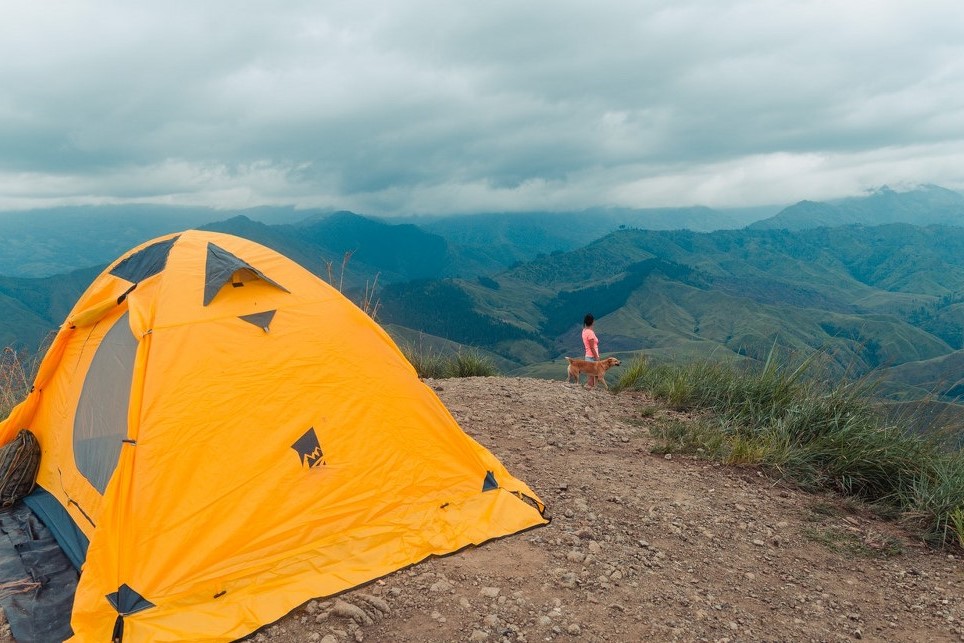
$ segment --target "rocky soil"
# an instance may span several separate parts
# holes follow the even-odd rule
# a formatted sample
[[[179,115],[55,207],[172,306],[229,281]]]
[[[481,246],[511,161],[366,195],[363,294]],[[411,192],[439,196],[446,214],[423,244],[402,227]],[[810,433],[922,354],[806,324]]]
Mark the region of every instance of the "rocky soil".
[[[846,641],[855,639],[897,641],[964,641],[964,562],[960,551],[935,551],[925,547],[899,525],[881,520],[865,508],[830,496],[807,494],[749,468],[731,468],[673,454],[654,454],[650,427],[675,417],[642,395],[589,390],[566,382],[513,378],[471,378],[429,381],[462,426],[541,496],[553,520],[549,525],[415,565],[337,597],[310,601],[280,621],[251,635],[246,641],[396,642],[463,641],[513,642],[556,641]]]

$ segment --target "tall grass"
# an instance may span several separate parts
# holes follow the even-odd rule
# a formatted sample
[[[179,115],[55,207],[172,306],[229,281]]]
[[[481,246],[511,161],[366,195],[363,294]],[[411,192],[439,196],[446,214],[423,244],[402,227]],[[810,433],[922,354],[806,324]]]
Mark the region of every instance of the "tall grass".
[[[6,418],[13,407],[25,398],[31,386],[38,361],[7,346],[0,355],[0,419]]]
[[[447,364],[441,352],[431,349],[417,347],[413,344],[407,344],[400,347],[403,353],[415,369],[419,377],[438,379],[446,376]]]
[[[664,426],[657,431],[661,449],[696,453],[728,463],[761,465],[807,489],[828,489],[871,502],[918,525],[924,538],[934,544],[956,543],[964,547],[964,452],[911,431],[911,418],[889,420],[873,401],[873,387],[866,381],[826,381],[811,360],[794,367],[778,364],[773,353],[761,369],[745,370],[715,362],[653,365],[642,359],[630,364],[617,384],[618,388],[646,390],[670,408],[696,412],[698,420]]]
[[[492,376],[498,374],[498,370],[490,359],[476,350],[463,348],[455,352],[444,353],[437,350],[413,344],[408,344],[401,347],[403,352],[420,377],[437,379],[479,376]]]
[[[377,290],[377,284],[380,273],[376,273],[371,281],[366,280],[365,288],[360,300],[357,304],[359,308],[375,321],[380,306],[380,299],[376,298]],[[344,253],[341,261],[339,274],[336,282],[334,271],[334,264],[332,260],[324,260],[329,284],[337,288],[340,293],[346,294],[344,288],[344,279],[347,266],[355,250],[349,250]]]

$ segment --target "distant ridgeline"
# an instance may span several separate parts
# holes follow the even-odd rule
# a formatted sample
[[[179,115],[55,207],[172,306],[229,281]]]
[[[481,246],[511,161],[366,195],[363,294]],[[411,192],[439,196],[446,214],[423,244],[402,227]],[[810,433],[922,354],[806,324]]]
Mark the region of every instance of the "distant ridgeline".
[[[415,219],[399,224],[351,214],[275,212],[274,225],[238,215],[203,227],[249,238],[285,254],[341,288],[356,301],[377,284],[378,320],[400,334],[452,341],[480,348],[517,374],[558,377],[560,356],[582,350],[579,335],[583,314],[594,312],[603,353],[645,354],[654,359],[763,360],[773,349],[798,356],[821,351],[831,375],[880,376],[879,392],[898,402],[930,397],[945,404],[961,401],[964,387],[964,196],[931,186],[904,194],[883,189],[866,197],[819,204],[804,202],[779,211],[756,212],[766,217],[748,228],[734,229],[747,221],[707,209],[657,210],[597,210],[592,213],[521,213]],[[0,278],[0,344],[34,350],[60,322],[100,268],[89,268],[48,276],[30,276],[29,270]],[[96,239],[85,238],[85,226],[62,226],[69,233],[52,235],[36,254],[53,267],[78,247],[94,248],[106,238],[125,247],[106,249],[102,262],[154,235],[132,220],[131,229],[110,237],[103,226],[89,228]],[[13,231],[0,251],[0,265],[9,267],[26,241],[40,234],[20,220],[18,229],[0,214],[0,232]],[[866,221],[904,221],[909,219],[944,225],[915,226],[905,222],[873,226]],[[181,223],[205,213],[189,212]],[[828,227],[808,227],[807,221],[823,223]],[[688,224],[706,231],[680,230]]]

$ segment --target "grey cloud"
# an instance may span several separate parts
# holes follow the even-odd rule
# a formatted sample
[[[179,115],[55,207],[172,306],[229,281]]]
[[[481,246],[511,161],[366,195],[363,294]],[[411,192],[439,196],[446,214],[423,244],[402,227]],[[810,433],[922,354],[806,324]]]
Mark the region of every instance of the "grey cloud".
[[[964,187],[962,171],[944,163],[964,157],[964,12],[956,3],[929,3],[926,9],[902,2],[805,3],[795,2],[493,2],[480,5],[427,0],[415,3],[177,3],[145,7],[106,1],[54,9],[43,3],[18,2],[0,28],[0,83],[9,90],[0,99],[0,195],[17,183],[17,208],[26,200],[154,198],[209,203],[218,200],[379,208],[377,213],[445,210],[458,194],[472,196],[465,209],[530,208],[535,204],[688,205],[695,195],[711,205],[761,199],[822,198],[900,180]],[[915,157],[901,163],[884,163],[902,149]],[[775,181],[786,196],[770,193]]]

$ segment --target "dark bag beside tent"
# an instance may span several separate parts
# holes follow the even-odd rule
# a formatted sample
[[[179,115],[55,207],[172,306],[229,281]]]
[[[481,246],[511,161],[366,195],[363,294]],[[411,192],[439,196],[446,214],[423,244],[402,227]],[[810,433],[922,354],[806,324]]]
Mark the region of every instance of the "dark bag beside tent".
[[[41,451],[36,437],[29,430],[22,429],[12,441],[0,448],[0,508],[8,508],[31,492],[35,484],[39,466]]]

